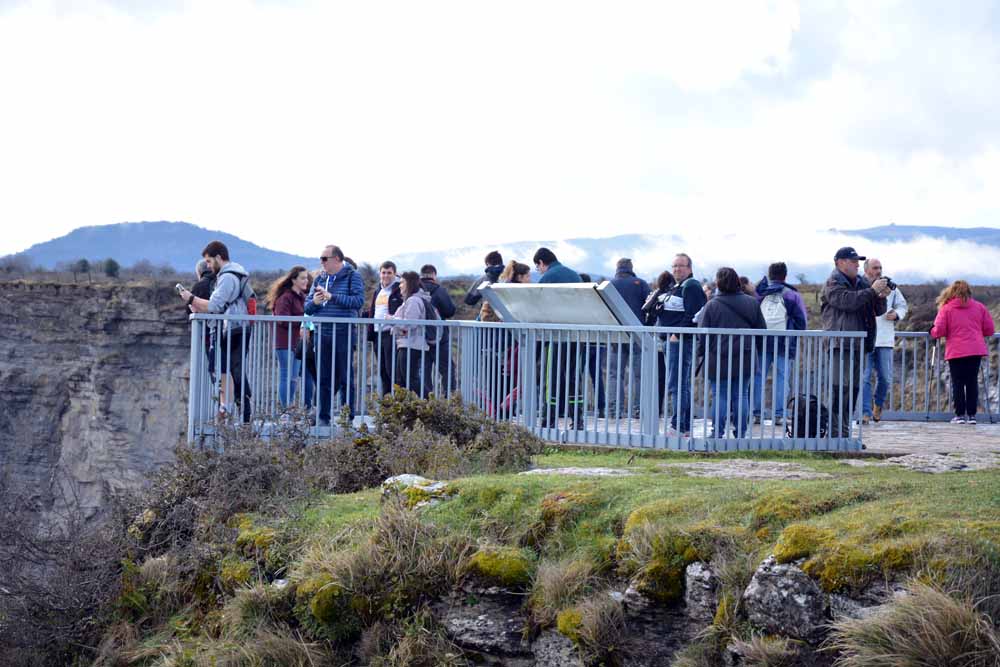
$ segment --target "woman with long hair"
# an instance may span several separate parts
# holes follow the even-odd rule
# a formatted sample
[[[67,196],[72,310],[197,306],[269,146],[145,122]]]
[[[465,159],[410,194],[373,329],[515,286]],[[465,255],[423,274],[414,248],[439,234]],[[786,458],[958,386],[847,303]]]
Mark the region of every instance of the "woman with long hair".
[[[286,408],[294,399],[301,367],[301,358],[295,356],[301,332],[299,323],[277,322],[275,331],[274,345],[279,365],[279,400],[282,408]],[[295,266],[286,274],[272,283],[267,294],[267,302],[274,316],[300,317],[304,315],[304,302],[310,288],[312,279],[307,269],[301,266]],[[308,406],[312,403],[313,387],[312,375],[306,373],[303,401]]]
[[[432,389],[430,358],[427,351],[431,348],[426,339],[426,327],[422,325],[393,325],[397,347],[395,377],[395,384],[415,392],[424,399]],[[404,301],[394,314],[386,319],[409,320],[421,320],[438,319],[428,310],[433,308],[430,297],[422,288],[419,275],[413,271],[406,271],[400,277],[400,291]]]
[[[526,264],[511,260],[504,268],[500,274],[498,280],[499,283],[530,283],[530,274],[531,268]],[[480,311],[479,321],[492,322],[498,322],[503,321],[488,302],[484,301]]]
[[[934,338],[945,338],[945,358],[948,362],[951,376],[955,416],[950,422],[958,424],[975,424],[978,404],[978,376],[981,359],[988,354],[985,338],[995,335],[995,327],[992,317],[983,304],[973,299],[970,285],[965,280],[957,280],[941,292],[936,302],[939,309],[930,335]]]

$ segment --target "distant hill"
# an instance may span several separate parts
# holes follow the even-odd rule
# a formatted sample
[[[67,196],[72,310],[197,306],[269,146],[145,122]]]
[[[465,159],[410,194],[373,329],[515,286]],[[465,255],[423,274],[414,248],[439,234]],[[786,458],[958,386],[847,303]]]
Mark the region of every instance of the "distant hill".
[[[884,242],[901,242],[910,241],[920,238],[932,238],[953,241],[967,241],[1000,247],[1000,228],[977,227],[973,228],[959,228],[936,226],[919,226],[892,224],[863,229],[849,230],[832,229],[829,231],[859,236],[873,241]]]
[[[229,249],[232,257],[252,271],[269,271],[290,268],[298,263],[310,267],[317,263],[315,259],[310,261],[305,258],[264,248],[224,232],[208,230],[185,222],[158,221],[154,222],[130,222],[78,228],[61,237],[32,246],[20,254],[29,257],[33,264],[51,269],[57,264],[84,258],[95,260],[111,257],[126,267],[146,258],[156,266],[167,264],[180,271],[191,271],[199,258],[198,253],[209,241],[217,239],[223,241]]]
[[[834,229],[816,232],[816,242],[808,249],[773,248],[756,233],[725,234],[717,238],[704,235],[688,240],[672,234],[627,234],[605,238],[541,239],[425,251],[391,256],[401,270],[417,270],[424,264],[434,264],[442,277],[481,275],[485,253],[496,248],[505,258],[529,263],[538,246],[550,247],[564,263],[597,279],[613,275],[618,257],[632,257],[638,274],[649,279],[668,267],[672,254],[683,249],[696,258],[696,276],[708,279],[715,268],[729,262],[747,276],[762,276],[773,253],[786,254],[790,276],[814,281],[826,279],[831,267],[825,250],[853,243],[866,254],[883,253],[895,259],[892,275],[900,281],[920,282],[960,275],[978,283],[1000,284],[1000,228],[957,228],[934,226],[887,225],[863,229]],[[208,230],[188,223],[160,221],[123,223],[79,228],[66,235],[31,247],[23,253],[36,265],[52,269],[56,264],[84,258],[96,260],[112,257],[125,267],[145,258],[157,266],[167,264],[182,272],[190,271],[202,246],[214,238],[227,243],[233,257],[251,271],[274,271],[300,264],[313,269],[317,260],[266,249],[225,232]],[[952,251],[948,263],[902,262],[910,250],[904,244],[922,245],[926,254],[926,238],[947,251],[954,242],[976,243],[981,250],[968,260]],[[377,265],[387,257],[367,257],[360,247],[351,253],[356,260]]]

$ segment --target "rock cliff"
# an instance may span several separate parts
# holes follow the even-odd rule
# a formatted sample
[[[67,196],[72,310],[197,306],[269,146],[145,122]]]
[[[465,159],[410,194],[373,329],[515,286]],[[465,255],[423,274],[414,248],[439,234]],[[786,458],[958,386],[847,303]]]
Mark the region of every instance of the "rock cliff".
[[[12,487],[29,492],[51,518],[71,504],[78,504],[91,517],[104,505],[110,491],[141,482],[144,474],[172,457],[174,447],[185,435],[190,331],[182,305],[168,286],[108,285],[72,285],[53,283],[8,282],[0,285],[0,472]]]

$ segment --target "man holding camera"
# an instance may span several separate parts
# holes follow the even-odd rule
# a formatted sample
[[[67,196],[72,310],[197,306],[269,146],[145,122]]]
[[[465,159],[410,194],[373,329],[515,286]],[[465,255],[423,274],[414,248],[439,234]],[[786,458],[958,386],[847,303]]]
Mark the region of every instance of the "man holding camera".
[[[869,419],[879,423],[887,394],[891,385],[893,374],[893,355],[896,323],[906,317],[908,310],[907,302],[895,283],[887,276],[886,281],[887,287],[891,290],[886,299],[887,304],[885,313],[876,317],[876,334],[874,350],[865,356],[865,363],[863,375],[863,422],[868,423]],[[876,258],[867,258],[864,263],[865,276],[870,284],[883,277],[881,261]],[[876,374],[876,383],[873,402],[871,377],[873,366]]]
[[[821,312],[824,331],[863,331],[867,333],[862,346],[856,340],[846,339],[833,343],[831,377],[833,394],[830,409],[830,436],[834,438],[850,437],[850,412],[856,401],[860,386],[862,362],[865,356],[874,350],[876,337],[876,318],[886,312],[886,298],[891,291],[886,278],[879,278],[870,285],[865,276],[859,275],[860,261],[866,260],[851,247],[842,247],[835,253],[835,267],[821,291]]]

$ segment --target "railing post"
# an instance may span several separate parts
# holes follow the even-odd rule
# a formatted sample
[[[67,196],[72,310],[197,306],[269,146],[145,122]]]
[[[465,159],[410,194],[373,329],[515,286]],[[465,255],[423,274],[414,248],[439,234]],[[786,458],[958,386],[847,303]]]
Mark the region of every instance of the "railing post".
[[[200,385],[202,381],[202,370],[198,362],[204,355],[201,349],[205,337],[201,334],[202,321],[195,319],[191,319],[191,339],[189,363],[189,386],[188,409],[187,442],[190,445],[194,443],[195,437],[196,420],[201,418],[200,412],[201,406],[198,400]]]

